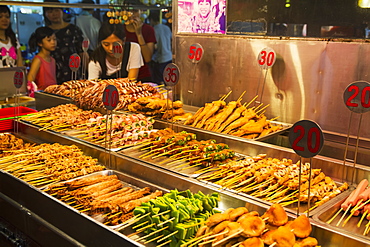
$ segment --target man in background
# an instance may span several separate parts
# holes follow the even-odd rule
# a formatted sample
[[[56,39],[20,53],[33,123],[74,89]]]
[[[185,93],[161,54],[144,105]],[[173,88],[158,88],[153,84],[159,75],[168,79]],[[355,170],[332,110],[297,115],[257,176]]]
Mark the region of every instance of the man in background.
[[[157,42],[155,46],[155,50],[152,59],[151,66],[151,71],[153,82],[159,84],[163,84],[163,72],[166,65],[172,62],[172,45],[171,43],[172,39],[172,35],[171,31],[169,27],[165,25],[160,23],[160,11],[151,10],[148,18],[150,22],[154,29]]]
[[[101,22],[97,19],[93,17],[94,9],[89,9],[83,8],[81,13],[77,16],[75,20],[75,24],[82,30],[83,34],[83,36],[88,38],[90,42],[89,51],[89,53],[93,51],[97,46],[98,38],[98,33],[101,26]],[[95,4],[93,0],[82,0],[81,4]]]

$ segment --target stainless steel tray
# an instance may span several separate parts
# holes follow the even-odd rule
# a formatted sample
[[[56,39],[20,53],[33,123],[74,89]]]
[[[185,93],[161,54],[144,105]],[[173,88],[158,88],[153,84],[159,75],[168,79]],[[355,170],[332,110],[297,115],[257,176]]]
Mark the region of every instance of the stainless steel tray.
[[[186,162],[179,160],[177,161],[170,159],[166,156],[162,156],[154,159],[151,157],[139,157],[143,155],[149,151],[147,150],[141,152],[140,147],[132,147],[130,148],[124,149],[118,152],[118,153],[140,161],[145,162],[151,165],[165,169],[174,172],[183,176],[189,177],[196,178],[202,174],[200,170],[204,168],[203,166],[198,166],[192,167]],[[236,153],[235,155],[236,159],[241,159],[239,158],[245,157],[241,154]]]
[[[346,191],[346,193],[342,193],[343,195],[334,198],[326,204],[321,207],[313,217],[313,220],[318,222],[319,224],[324,226],[335,231],[345,235],[354,235],[358,238],[362,239],[366,241],[370,244],[370,235],[363,235],[366,227],[365,226],[369,221],[365,218],[362,223],[360,227],[356,227],[362,215],[356,216],[351,217],[343,228],[343,221],[350,215],[349,211],[338,226],[337,225],[341,218],[344,213],[344,210],[337,216],[335,218],[330,224],[326,223],[339,211],[341,205],[349,195],[351,191]]]
[[[223,191],[228,191],[244,197],[246,197],[256,201],[270,205],[274,204],[273,203],[254,196],[250,195],[246,193],[236,191],[236,190],[224,187],[221,186],[212,182],[204,180],[201,179],[201,175],[197,179],[201,182],[208,185],[216,187],[220,192]],[[349,190],[346,190],[322,205],[319,206],[310,211],[309,214],[311,216],[315,215],[319,211],[323,208],[327,207],[327,206],[332,204],[334,200],[341,200],[344,196],[344,198],[348,196]],[[298,208],[298,203],[296,202],[294,203],[284,207],[285,210],[293,214],[297,214]],[[306,213],[307,213],[308,209],[308,204],[306,203],[300,203],[299,214]],[[206,175],[214,173],[216,171],[211,171],[211,172],[200,174],[202,175]],[[338,187],[342,185],[342,183],[336,182],[336,183]],[[314,207],[310,204],[310,208]]]
[[[145,187],[149,187],[152,193],[153,192],[157,190],[160,190],[164,192],[168,192],[168,190],[158,186],[128,175],[114,170],[105,170],[103,171],[97,172],[89,174],[88,175],[69,180],[54,184],[55,185],[62,184],[93,176],[98,175],[102,175],[107,176],[112,175],[116,175],[118,178],[122,183],[124,187],[130,187],[136,190],[138,190]],[[112,229],[117,229],[121,227],[123,225],[113,225],[115,226],[106,225]],[[100,222],[99,216],[95,217],[93,217],[89,216],[90,217],[99,222]],[[45,191],[48,189],[48,185],[41,190]],[[82,214],[84,214],[88,216],[88,215],[84,213]]]

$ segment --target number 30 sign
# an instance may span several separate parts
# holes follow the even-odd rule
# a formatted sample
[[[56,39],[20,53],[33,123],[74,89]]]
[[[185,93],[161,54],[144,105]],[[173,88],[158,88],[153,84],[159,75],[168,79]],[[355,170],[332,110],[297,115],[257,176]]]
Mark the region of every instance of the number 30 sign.
[[[267,69],[273,66],[276,60],[276,54],[274,50],[272,48],[266,47],[259,53],[258,58],[258,65],[263,69]]]
[[[295,123],[291,129],[289,133],[289,140],[292,147],[295,152],[299,155],[305,158],[310,158],[318,154],[321,150],[323,146],[324,141],[324,137],[320,126],[316,123],[312,121],[308,120],[302,120]]]

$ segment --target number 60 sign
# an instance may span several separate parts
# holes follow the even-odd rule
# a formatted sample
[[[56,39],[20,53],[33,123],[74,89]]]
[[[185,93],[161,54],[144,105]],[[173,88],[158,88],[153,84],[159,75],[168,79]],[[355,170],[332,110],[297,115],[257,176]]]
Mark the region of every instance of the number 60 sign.
[[[302,157],[306,158],[310,158],[318,154],[321,150],[323,146],[324,141],[324,137],[320,126],[316,123],[312,121],[308,120],[302,120],[295,123],[291,129],[289,133],[289,140],[292,147],[295,152]]]

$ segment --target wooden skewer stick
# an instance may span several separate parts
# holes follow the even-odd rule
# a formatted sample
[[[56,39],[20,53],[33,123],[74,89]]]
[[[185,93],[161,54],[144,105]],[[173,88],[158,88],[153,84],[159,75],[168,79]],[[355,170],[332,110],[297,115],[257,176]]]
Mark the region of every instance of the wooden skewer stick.
[[[350,212],[355,211],[362,208],[364,206],[370,202],[370,199],[369,199],[363,203],[359,205],[358,206],[359,203],[355,206],[357,207],[355,207],[351,210],[352,211]],[[362,199],[360,199],[359,202],[363,202],[362,201]]]
[[[351,207],[353,205],[350,204],[343,215],[342,216],[336,225],[337,226],[339,226],[341,222],[344,218],[347,213]]]
[[[149,223],[149,221],[145,221],[145,222],[139,224],[134,226],[134,227],[131,228],[134,229],[139,228],[139,227],[144,225],[148,223]]]
[[[194,172],[195,174],[204,173],[212,171],[219,170],[219,168],[217,167],[206,167],[204,168],[203,168]]]
[[[115,217],[123,213],[121,212],[123,211],[119,211],[119,212],[108,217],[106,218],[109,219],[110,219]]]
[[[126,224],[116,229],[116,231],[119,231],[137,222],[143,218],[149,215],[150,213],[151,215],[150,211],[149,213],[142,215],[139,217],[134,217],[130,219],[123,223]]]
[[[167,210],[165,211],[160,213],[152,216],[152,217],[156,217],[167,213],[171,211],[172,210]]]
[[[258,96],[257,94],[254,98],[245,105],[245,108],[249,108],[247,107],[254,102],[258,97]]]
[[[363,214],[357,225],[358,228],[361,227],[362,222],[366,216],[368,212],[368,210],[366,210]]]
[[[175,231],[170,234],[169,234],[166,236],[158,240],[157,243],[161,242],[166,239],[178,233],[178,230]]]
[[[225,101],[229,96],[232,92],[232,90],[230,90],[222,100],[223,101]]]
[[[165,164],[166,166],[176,163],[180,161],[184,161],[188,159],[187,158],[191,156],[191,154],[188,155],[183,157],[179,157],[178,159],[171,162]],[[162,162],[159,164],[164,164]]]
[[[157,245],[157,247],[161,247],[165,245],[170,243],[171,242],[173,241],[171,240],[169,240],[159,245]]]
[[[221,232],[216,234],[213,234],[209,236],[203,238],[203,240],[208,240],[209,239],[214,238],[221,235],[229,233],[228,232],[228,230],[225,230]],[[214,240],[214,239],[211,241],[213,242]],[[204,244],[206,243],[201,243]]]
[[[284,207],[287,206],[296,202],[298,202],[298,199],[290,201],[284,203],[280,203],[282,204],[280,205]]]
[[[266,105],[262,108],[257,111],[254,112],[257,114],[258,114],[258,113],[263,111],[269,106],[271,105],[269,104]]]
[[[144,242],[144,244],[146,244],[154,241],[164,236],[165,235],[160,235],[150,240]]]
[[[363,235],[367,235],[370,224],[370,221],[366,224],[365,229],[363,233]]]
[[[243,97],[246,92],[245,90],[239,97],[237,101],[238,102],[240,102],[241,101]]]
[[[233,238],[237,236],[244,231],[242,229],[238,231],[233,234],[232,234],[229,236],[225,238],[224,238],[217,242],[212,244],[212,247],[215,246],[216,246],[224,242],[229,239]]]
[[[155,225],[157,223],[154,223],[150,224],[141,228],[137,229],[136,231],[137,233],[142,232],[142,231]]]
[[[191,240],[186,243],[182,244],[180,247],[184,247],[188,245],[190,245],[187,247],[189,247],[193,246],[197,244],[201,241],[203,241],[203,237],[205,237],[213,233],[211,232],[209,232],[205,234],[196,238],[191,239]]]
[[[342,227],[344,227],[356,211],[363,200],[364,199],[360,199],[354,208],[352,209],[350,214],[347,218],[343,223]]]
[[[175,219],[177,218],[174,217],[172,218],[171,218],[165,221],[160,223],[160,224],[157,225],[157,227],[161,226],[169,222],[171,222]]]
[[[170,227],[168,226],[165,227],[160,229],[159,229],[153,232],[138,239],[135,240],[138,241],[139,241],[146,238],[151,236],[155,234],[168,228]]]

